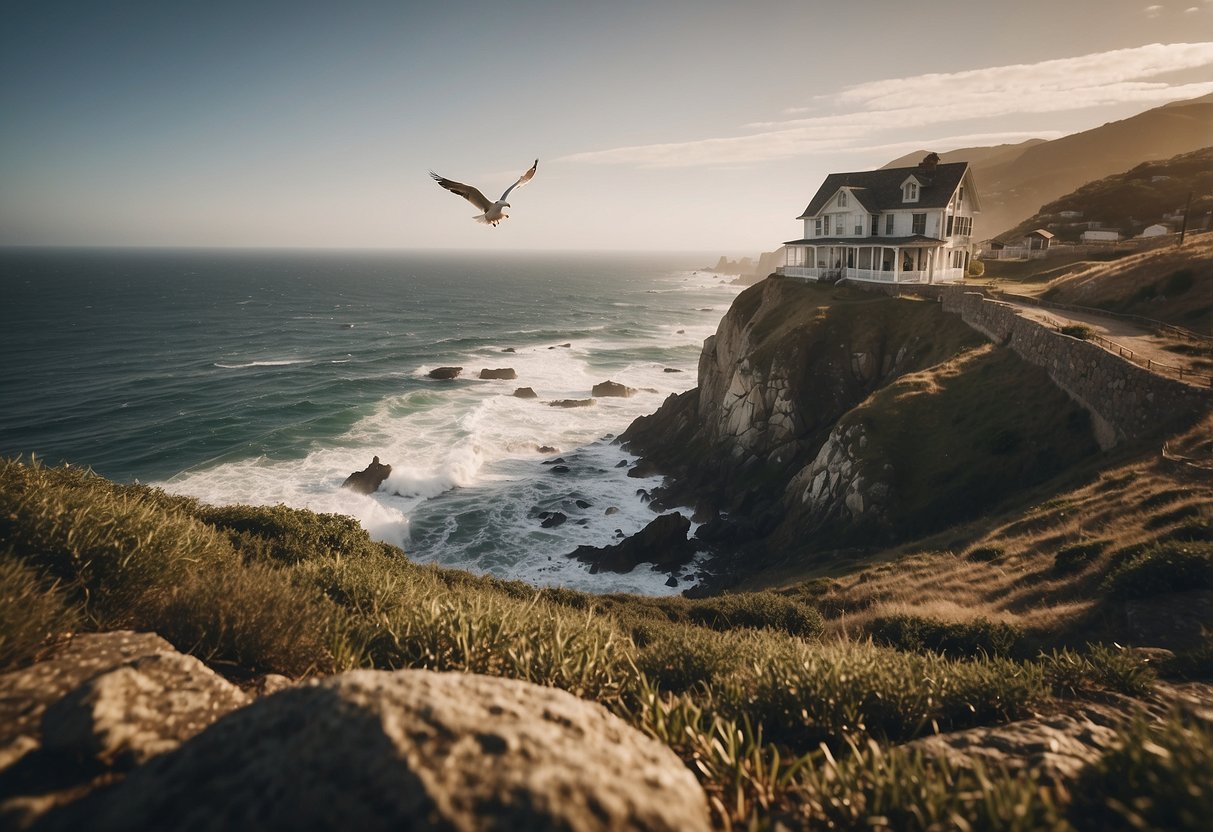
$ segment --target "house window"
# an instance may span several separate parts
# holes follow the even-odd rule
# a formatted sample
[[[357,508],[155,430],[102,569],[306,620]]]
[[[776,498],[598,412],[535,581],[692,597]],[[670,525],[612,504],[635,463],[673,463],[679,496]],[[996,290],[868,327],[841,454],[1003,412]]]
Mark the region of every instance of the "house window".
[[[823,222],[822,218],[815,218],[815,236],[823,236]]]
[[[889,213],[886,217],[886,221],[885,236],[891,236],[894,234],[894,215]]]
[[[945,236],[950,236],[953,234],[954,220],[955,218],[951,215],[947,216],[946,232]]]
[[[963,204],[964,200],[964,186],[960,186],[958,193],[958,204]]]
[[[863,215],[861,214],[855,215],[854,235],[859,236],[863,236]]]
[[[870,221],[870,225],[871,231],[872,236],[879,236],[879,219],[878,215],[871,215]]]
[[[839,207],[847,207],[847,194],[845,191],[841,191],[838,196],[838,200],[837,203]]]
[[[835,215],[835,230],[834,232],[836,236],[840,236],[844,234],[844,215],[838,214],[840,215]]]
[[[905,183],[903,190],[903,202],[914,202],[918,201],[919,193],[919,187],[917,182],[911,181]]]
[[[912,215],[912,235],[925,235],[926,219],[926,213],[916,213]]]

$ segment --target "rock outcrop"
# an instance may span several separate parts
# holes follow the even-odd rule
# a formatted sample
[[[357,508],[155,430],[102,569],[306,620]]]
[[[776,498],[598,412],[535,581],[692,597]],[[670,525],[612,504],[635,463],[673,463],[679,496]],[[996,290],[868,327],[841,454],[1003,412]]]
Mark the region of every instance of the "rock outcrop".
[[[448,380],[453,379],[459,376],[463,369],[462,367],[439,367],[432,370],[428,373],[428,378],[439,380]]]
[[[609,380],[592,386],[591,394],[594,397],[631,397],[638,391],[625,385]]]
[[[641,563],[651,563],[656,571],[676,571],[692,559],[697,547],[696,542],[688,540],[690,521],[683,514],[669,513],[656,518],[640,531],[626,538],[618,544],[604,547],[580,546],[568,556],[591,565],[591,572],[609,571],[619,573],[628,573]]]
[[[51,657],[34,665],[0,676],[0,801],[0,828],[26,827],[54,806],[70,801],[121,772],[171,751],[229,712],[248,703],[249,696],[190,656],[179,654],[167,641],[151,633],[117,632],[78,635]]]
[[[485,368],[480,371],[479,376],[480,379],[489,379],[512,380],[517,378],[517,372],[512,368],[499,368],[495,369]]]
[[[530,387],[516,388],[512,395],[515,397],[525,399],[534,399],[538,397],[535,391]]]
[[[592,406],[594,402],[592,398],[588,399],[571,399],[555,400],[547,403],[549,406],[569,409],[570,408],[575,408]]]
[[[351,474],[342,482],[342,487],[350,489],[362,494],[373,494],[390,474],[392,469],[391,465],[381,463],[378,456],[374,456],[372,461],[366,469]]]
[[[668,475],[652,497],[656,507],[694,506],[723,571],[750,571],[815,546],[823,549],[873,545],[907,534],[932,530],[974,515],[1018,487],[1038,483],[1095,448],[1083,414],[1039,371],[1008,351],[1000,351],[937,302],[773,277],[741,293],[701,351],[696,389],[668,398],[654,415],[637,419],[621,437],[625,447],[642,458],[628,473],[633,476]],[[980,477],[981,470],[1005,470],[1006,476]]]
[[[133,771],[124,781],[50,815],[46,828],[112,830],[141,828],[282,829],[293,828],[515,830],[709,830],[706,797],[692,774],[668,748],[640,733],[601,707],[562,691],[517,681],[465,674],[412,671],[356,671],[289,689],[230,714],[176,750]]]

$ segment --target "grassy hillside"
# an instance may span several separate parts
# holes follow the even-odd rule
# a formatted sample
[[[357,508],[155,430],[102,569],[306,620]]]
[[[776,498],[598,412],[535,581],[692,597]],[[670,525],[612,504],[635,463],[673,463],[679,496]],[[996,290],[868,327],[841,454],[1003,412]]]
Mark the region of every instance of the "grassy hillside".
[[[1189,235],[1182,248],[1171,245],[1121,257],[1109,262],[1077,263],[1037,286],[1041,297],[1058,302],[1144,316],[1213,336],[1213,232]],[[1035,261],[1037,268],[1048,265],[1050,261]]]
[[[1020,657],[973,650],[945,655],[925,640],[881,647],[864,639],[822,638],[823,620],[807,599],[820,594],[818,584],[696,601],[597,597],[564,590],[547,590],[412,564],[398,549],[375,543],[350,519],[284,508],[212,507],[141,486],[120,486],[84,472],[4,461],[0,463],[0,656],[6,668],[28,663],[70,630],[127,627],[153,630],[237,679],[274,671],[298,677],[360,666],[470,671],[524,679],[593,698],[673,748],[702,780],[720,828],[821,825],[831,828],[1106,828],[1142,817],[1158,826],[1175,826],[1174,815],[1204,818],[1213,806],[1213,791],[1203,774],[1213,763],[1213,733],[1172,720],[1157,728],[1139,725],[1113,750],[1083,772],[1083,789],[1000,767],[962,768],[897,747],[920,735],[1065,710],[1090,697],[1148,695],[1153,677],[1131,653],[1098,647]],[[1152,557],[1148,547],[1119,561],[1140,572]],[[1185,514],[1187,527],[1207,530],[1210,518],[1199,509]],[[1158,499],[1154,507],[1191,505],[1185,498]],[[1109,479],[1105,494],[1125,487],[1124,479]],[[824,594],[835,607],[846,588]],[[1207,543],[1196,559],[1208,563]]]
[[[1213,210],[1213,146],[1183,154],[1161,161],[1143,163],[1129,170],[1087,183],[1076,190],[1046,205],[1002,236],[1007,240],[1017,239],[1038,227],[1054,232],[1059,241],[1077,242],[1090,221],[1099,221],[1105,229],[1117,230],[1125,237],[1137,236],[1149,225],[1166,223],[1174,232],[1179,230],[1179,224],[1165,217],[1184,210],[1191,194],[1190,218],[1200,219]],[[1064,212],[1079,212],[1081,219],[1068,219],[1060,215]]]

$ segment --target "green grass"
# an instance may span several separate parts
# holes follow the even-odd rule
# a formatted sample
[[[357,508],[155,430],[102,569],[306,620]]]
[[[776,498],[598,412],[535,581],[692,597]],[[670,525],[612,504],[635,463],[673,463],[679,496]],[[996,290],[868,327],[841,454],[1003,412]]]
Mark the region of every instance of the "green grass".
[[[1124,600],[1139,599],[1172,592],[1213,588],[1213,543],[1169,540],[1145,548],[1117,564],[1104,580],[1103,587],[1112,597]]]
[[[1119,654],[1088,653],[1017,660],[1001,654],[1012,634],[986,622],[952,634],[945,655],[859,641],[819,641],[823,621],[804,593],[741,593],[700,600],[606,596],[547,589],[411,563],[399,549],[374,542],[349,519],[280,507],[219,509],[140,486],[120,486],[81,471],[0,461],[0,529],[8,547],[0,552],[0,658],[5,668],[29,661],[69,630],[131,626],[154,631],[207,661],[233,664],[249,674],[275,672],[297,677],[363,667],[467,671],[515,678],[561,688],[598,702],[674,749],[702,781],[720,827],[769,828],[778,821],[844,828],[1041,828],[1064,825],[1068,794],[1023,773],[953,769],[890,745],[943,730],[1006,722],[1048,707],[1056,696],[1093,696],[1112,688],[1140,695],[1150,680]]]
[[[923,616],[902,614],[875,618],[869,625],[869,633],[875,642],[910,651],[928,650],[955,657],[1022,655],[1027,648],[1023,647],[1025,638],[1022,629],[1004,623],[991,621],[983,617],[963,622],[947,622]]]

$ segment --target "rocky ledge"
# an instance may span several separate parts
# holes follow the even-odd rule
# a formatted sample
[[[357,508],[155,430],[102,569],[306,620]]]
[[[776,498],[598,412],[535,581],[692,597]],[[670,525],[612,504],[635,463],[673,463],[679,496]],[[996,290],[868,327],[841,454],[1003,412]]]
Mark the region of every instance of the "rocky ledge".
[[[0,827],[47,830],[355,828],[359,829],[708,830],[707,800],[695,778],[669,748],[635,730],[597,704],[561,691],[510,679],[415,670],[351,672],[295,685],[280,677],[267,677],[243,691],[153,634],[120,632],[77,636],[52,659],[0,677]]]

